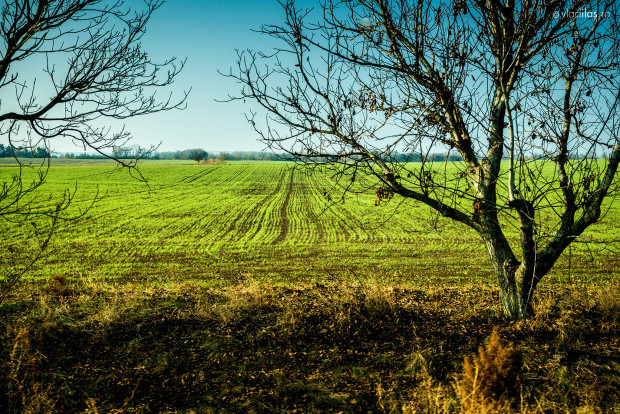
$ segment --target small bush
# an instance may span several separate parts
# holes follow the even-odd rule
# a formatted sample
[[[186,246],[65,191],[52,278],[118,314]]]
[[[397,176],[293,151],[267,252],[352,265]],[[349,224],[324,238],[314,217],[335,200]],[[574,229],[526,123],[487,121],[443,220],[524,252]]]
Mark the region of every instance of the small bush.
[[[71,296],[75,293],[68,282],[67,276],[63,274],[59,274],[51,276],[46,285],[45,289],[47,293],[54,297],[67,297]]]
[[[478,413],[483,412],[488,413],[505,411],[511,402],[517,394],[517,380],[522,366],[522,354],[520,349],[512,344],[505,344],[501,339],[496,329],[494,329],[485,347],[481,346],[477,355],[472,358],[465,357],[463,368],[462,378],[459,384],[459,392],[464,411],[468,413]]]

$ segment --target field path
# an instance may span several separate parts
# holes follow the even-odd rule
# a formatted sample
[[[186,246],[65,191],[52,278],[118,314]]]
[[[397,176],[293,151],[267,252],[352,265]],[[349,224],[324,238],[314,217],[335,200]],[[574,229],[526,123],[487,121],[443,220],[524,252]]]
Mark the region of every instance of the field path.
[[[253,217],[259,213],[262,210],[262,212],[257,220],[258,224],[254,232],[249,238],[250,241],[255,239],[263,230],[263,226],[266,221],[266,217],[269,210],[262,208],[268,202],[272,202],[277,196],[280,192],[286,175],[286,169],[282,169],[278,181],[276,188],[267,196],[258,203],[253,209],[250,215]]]
[[[252,240],[258,233],[263,231],[262,227],[266,212],[263,207],[268,203],[271,203],[276,195],[280,193],[286,174],[286,169],[281,169],[278,173],[278,179],[277,183],[272,191],[264,196],[260,201],[256,200],[237,210],[230,220],[227,220],[227,224],[226,229],[220,237],[235,242],[241,240],[250,230],[254,231],[248,240]]]
[[[281,223],[281,229],[280,233],[276,239],[275,238],[274,244],[279,244],[283,242],[287,235],[289,230],[289,220],[287,211],[289,205],[290,199],[293,189],[293,183],[295,170],[291,170],[290,174],[290,178],[289,182],[288,189],[284,202],[280,209]]]
[[[183,177],[183,178],[177,181],[177,183],[190,183],[203,178],[207,175],[208,175],[216,171],[222,167],[223,166],[219,165],[217,167],[206,169],[197,173],[187,177]]]

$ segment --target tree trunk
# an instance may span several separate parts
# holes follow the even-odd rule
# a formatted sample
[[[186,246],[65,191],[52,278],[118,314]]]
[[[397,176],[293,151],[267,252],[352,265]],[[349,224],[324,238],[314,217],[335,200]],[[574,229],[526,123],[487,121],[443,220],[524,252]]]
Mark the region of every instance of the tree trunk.
[[[530,260],[528,255],[524,255],[528,260],[518,261],[500,229],[487,228],[487,231],[481,234],[484,238],[497,279],[500,288],[503,311],[506,317],[513,320],[522,319],[532,315],[531,301],[538,281],[546,271],[536,267],[536,260]]]
[[[515,267],[509,264],[502,266],[502,274],[498,276],[501,294],[501,299],[504,315],[512,320],[516,320],[523,319],[532,315],[531,301],[534,295],[535,285],[533,278],[530,272],[525,272],[522,266]]]

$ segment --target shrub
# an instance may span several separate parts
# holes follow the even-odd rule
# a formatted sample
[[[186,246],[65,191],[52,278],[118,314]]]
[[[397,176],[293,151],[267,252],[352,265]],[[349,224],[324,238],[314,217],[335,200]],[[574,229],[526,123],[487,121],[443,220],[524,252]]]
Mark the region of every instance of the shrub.
[[[472,357],[465,357],[463,368],[462,378],[458,385],[460,397],[465,413],[484,413],[504,412],[517,394],[517,384],[522,362],[522,354],[520,348],[511,344],[504,344],[495,328],[487,341],[486,347],[480,346],[478,354]]]
[[[49,279],[45,288],[46,292],[54,297],[67,297],[71,296],[75,293],[68,282],[67,276],[62,274],[52,275]]]

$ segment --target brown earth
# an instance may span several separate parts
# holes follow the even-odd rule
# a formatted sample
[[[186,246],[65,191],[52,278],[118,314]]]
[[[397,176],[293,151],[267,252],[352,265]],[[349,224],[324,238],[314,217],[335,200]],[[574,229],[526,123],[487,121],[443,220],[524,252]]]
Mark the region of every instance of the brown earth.
[[[584,286],[554,287],[538,292],[535,316],[526,321],[510,322],[501,317],[496,289],[487,285],[429,290],[406,287],[351,284],[272,287],[261,284],[249,284],[217,290],[186,284],[157,288],[134,285],[111,287],[56,277],[43,290],[26,285],[0,308],[1,374],[0,412],[119,412],[273,413],[342,412],[346,413],[463,412],[458,386],[465,356],[474,355],[495,327],[503,339],[519,345],[524,359],[518,378],[518,399],[510,401],[515,412],[618,412],[620,408],[620,286],[590,289]]]

